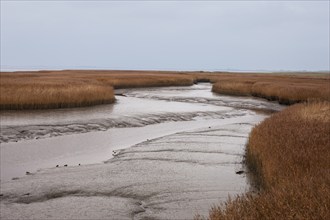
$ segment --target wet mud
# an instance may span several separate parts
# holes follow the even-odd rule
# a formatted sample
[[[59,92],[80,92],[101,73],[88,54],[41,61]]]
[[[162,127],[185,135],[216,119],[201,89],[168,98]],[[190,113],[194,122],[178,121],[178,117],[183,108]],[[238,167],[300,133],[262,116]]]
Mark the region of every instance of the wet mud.
[[[250,187],[245,173],[237,173],[243,170],[242,158],[249,133],[254,125],[268,116],[239,106],[249,106],[254,108],[280,110],[282,106],[256,99],[237,97],[220,96],[210,93],[210,84],[199,84],[191,87],[126,90],[119,91],[122,95],[107,113],[104,106],[91,109],[44,112],[32,117],[11,112],[7,112],[2,115],[1,136],[1,218],[65,219],[191,219],[196,214],[207,214],[210,207],[228,198],[247,191]],[[30,173],[26,175],[27,168]]]

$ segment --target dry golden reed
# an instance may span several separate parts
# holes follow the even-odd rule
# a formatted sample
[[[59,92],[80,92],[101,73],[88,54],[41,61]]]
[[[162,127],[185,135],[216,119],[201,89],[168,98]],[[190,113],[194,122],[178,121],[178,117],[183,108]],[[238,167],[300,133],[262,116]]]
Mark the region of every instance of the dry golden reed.
[[[330,101],[330,83],[329,78],[305,77],[297,77],[289,76],[285,77],[282,75],[278,76],[266,75],[262,77],[255,77],[257,76],[242,78],[244,77],[228,78],[219,81],[213,85],[212,91],[218,93],[231,95],[254,96],[264,98],[273,101],[278,101],[282,104],[293,104],[299,102],[311,100],[325,100]]]
[[[210,82],[215,83],[213,87],[213,92],[235,95],[252,95],[266,98],[272,100],[278,100],[282,103],[290,104],[299,101],[310,99],[330,100],[330,86],[329,74],[325,73],[296,73],[296,75],[281,74],[277,73],[273,74],[240,73],[212,72],[186,72],[164,71],[122,71],[100,70],[65,70],[61,71],[50,71],[0,72],[0,91],[1,89],[0,109],[29,109],[75,107],[108,103],[114,102],[115,98],[112,89],[125,88],[171,86],[189,86],[196,82]]]
[[[224,205],[212,208],[210,212],[209,219],[213,220],[230,219],[330,219],[330,122],[329,118],[330,102],[319,102],[317,103],[311,103],[297,104],[290,107],[279,113],[273,115],[254,128],[250,135],[247,150],[246,160],[250,169],[255,175],[255,179],[258,180],[261,189],[258,194],[250,193],[229,201]]]
[[[151,87],[154,86],[175,86],[192,85],[194,81],[194,77],[181,74],[177,74],[164,72],[156,72],[122,71],[50,71],[28,72],[14,72],[12,73],[0,72],[0,109],[7,109],[11,110],[28,109],[62,108],[69,107],[79,107],[100,104],[113,103],[115,99],[113,88]]]
[[[0,88],[1,96],[1,109],[31,109],[54,108],[76,107],[100,104],[113,103],[114,101],[114,92],[112,87],[108,86],[82,83],[80,84],[73,84],[67,83],[46,85],[44,84],[32,83],[27,85],[23,85],[15,89],[15,91],[9,86],[3,86]]]

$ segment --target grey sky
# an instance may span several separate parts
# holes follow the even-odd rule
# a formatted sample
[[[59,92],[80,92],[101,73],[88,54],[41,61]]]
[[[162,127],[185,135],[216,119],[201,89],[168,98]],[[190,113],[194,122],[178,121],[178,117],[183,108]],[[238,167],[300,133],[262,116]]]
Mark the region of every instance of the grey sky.
[[[236,1],[232,2],[222,1],[187,1],[183,2],[169,1],[129,1],[125,2],[115,1],[67,1],[1,1],[1,68],[13,67],[51,69],[60,68],[139,69],[199,70],[225,70],[229,69],[252,70],[329,70],[329,1]]]

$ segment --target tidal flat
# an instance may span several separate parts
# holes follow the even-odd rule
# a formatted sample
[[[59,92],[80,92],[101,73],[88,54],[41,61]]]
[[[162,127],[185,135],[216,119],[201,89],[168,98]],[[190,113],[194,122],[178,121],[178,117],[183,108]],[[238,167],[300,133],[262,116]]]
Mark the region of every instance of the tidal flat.
[[[284,107],[276,103],[249,97],[234,97],[212,93],[210,83],[202,83],[187,87],[171,87],[116,90],[117,103],[84,108],[29,111],[1,111],[1,218],[68,219],[76,218],[83,219],[172,219],[193,218],[196,213],[207,215],[211,206],[227,200],[229,195],[233,197],[250,190],[251,185],[245,173],[240,175],[235,172],[246,170],[242,162],[245,148],[249,133],[254,126],[268,116],[267,111],[281,111]]]

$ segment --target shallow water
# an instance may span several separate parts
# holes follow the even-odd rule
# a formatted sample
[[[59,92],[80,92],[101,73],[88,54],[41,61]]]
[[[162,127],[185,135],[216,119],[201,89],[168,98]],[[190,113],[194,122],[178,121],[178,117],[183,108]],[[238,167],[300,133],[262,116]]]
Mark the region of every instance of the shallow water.
[[[115,91],[126,96],[117,96],[117,104],[85,108],[40,111],[1,112],[1,195],[1,218],[68,219],[141,219],[145,218],[162,219],[180,219],[191,218],[197,213],[206,214],[211,206],[225,200],[229,194],[233,196],[246,191],[249,187],[245,175],[236,175],[236,171],[243,169],[241,162],[247,137],[252,127],[267,116],[249,109],[280,110],[281,106],[263,100],[243,97],[231,97],[212,94],[210,84],[200,84],[190,87],[177,87],[125,90]],[[26,170],[32,174],[24,176]]]

